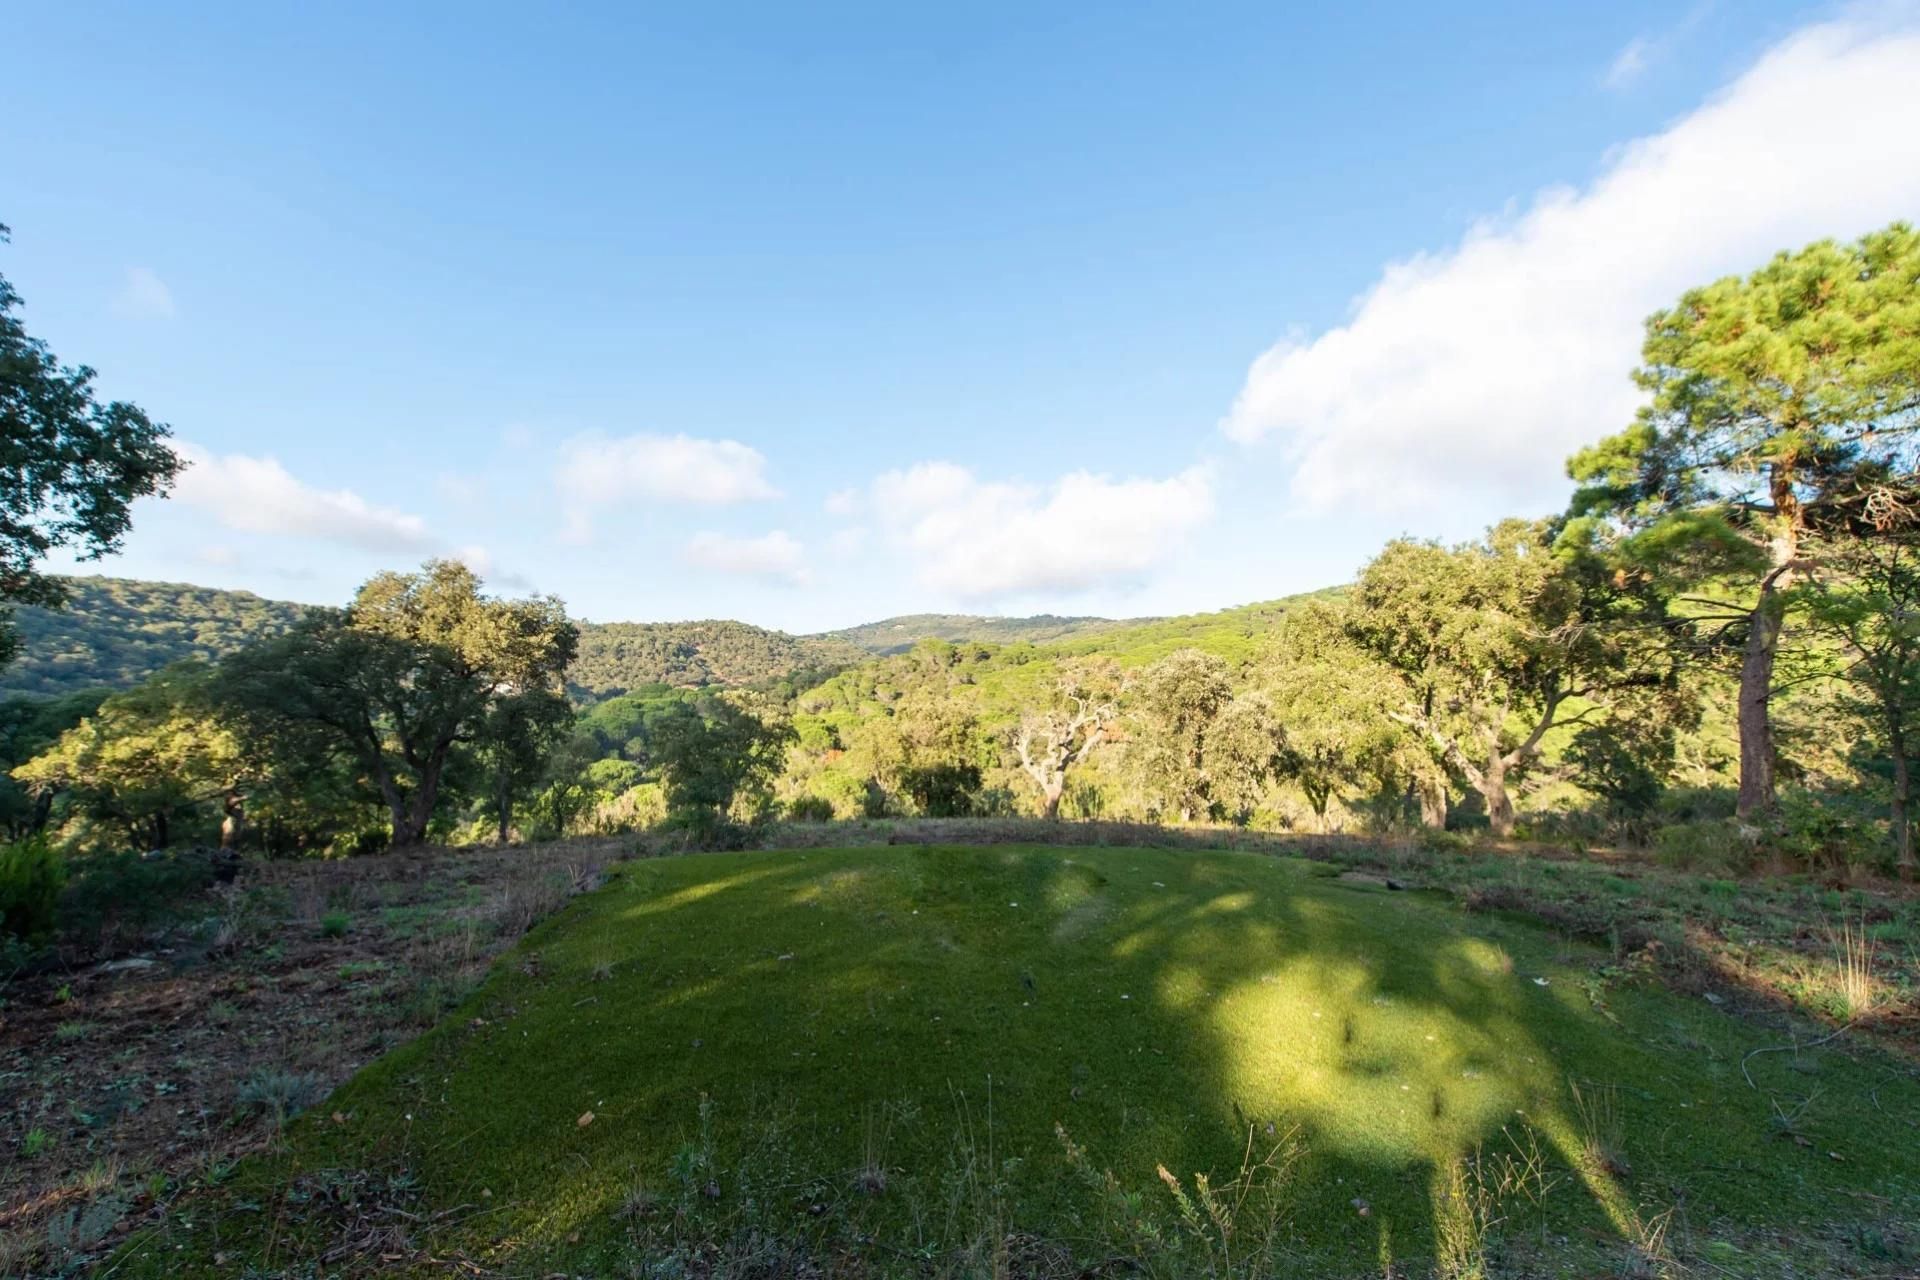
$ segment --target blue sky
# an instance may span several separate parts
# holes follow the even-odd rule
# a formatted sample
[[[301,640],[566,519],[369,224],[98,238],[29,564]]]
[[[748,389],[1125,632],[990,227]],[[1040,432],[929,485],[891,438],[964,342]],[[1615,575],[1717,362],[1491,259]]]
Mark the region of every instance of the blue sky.
[[[728,616],[803,631],[909,611],[1161,613],[1215,607],[1341,581],[1390,535],[1467,536],[1497,516],[1558,506],[1564,454],[1627,418],[1636,320],[1686,287],[1821,235],[1851,236],[1920,209],[1920,21],[1905,7],[1744,4],[1374,5],[1306,15],[1282,6],[571,6],[35,6],[10,15],[0,266],[25,297],[28,327],[172,426],[195,463],[172,500],[143,505],[125,552],[97,568],[335,602],[372,571],[458,553],[507,591],[550,590],[594,620]]]

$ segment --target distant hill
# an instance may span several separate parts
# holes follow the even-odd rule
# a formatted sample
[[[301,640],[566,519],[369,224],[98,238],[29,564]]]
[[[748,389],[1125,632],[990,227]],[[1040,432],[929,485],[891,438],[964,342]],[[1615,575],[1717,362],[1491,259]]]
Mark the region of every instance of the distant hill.
[[[567,674],[570,690],[581,701],[594,701],[653,684],[689,687],[760,685],[787,679],[809,686],[857,664],[908,652],[923,638],[1011,646],[1044,646],[1055,657],[1100,650],[1131,666],[1190,644],[1238,657],[1290,606],[1307,596],[1205,614],[1122,620],[1083,616],[1000,617],[944,614],[905,615],[831,632],[798,636],[727,620],[651,623],[581,623],[579,655]],[[58,611],[22,607],[14,613],[22,641],[21,655],[0,671],[0,695],[54,695],[94,687],[130,687],[172,662],[192,657],[212,660],[251,642],[283,633],[306,607],[238,591],[103,577],[70,578],[71,606]]]
[[[61,611],[22,607],[13,614],[22,640],[20,656],[0,670],[0,695],[55,695],[93,687],[129,688],[172,662],[188,658],[216,659],[251,642],[283,633],[302,613],[303,605],[265,599],[248,592],[104,577],[69,578],[70,605]],[[830,636],[797,637],[733,621],[581,624],[580,652],[568,678],[575,694],[590,701],[649,684],[691,686],[760,684],[798,674],[820,677],[870,656],[855,645]]]
[[[820,638],[842,640],[872,654],[887,655],[905,652],[921,639],[938,639],[952,642],[1043,643],[1157,621],[1153,618],[1118,620],[1092,616],[1065,616],[1045,614],[1022,617],[1005,617],[958,614],[917,614],[900,616],[824,633]]]
[[[593,699],[614,696],[652,683],[687,687],[757,685],[799,674],[821,677],[868,658],[866,651],[833,636],[794,636],[735,621],[710,620],[689,622],[581,624],[579,653],[568,673],[569,686],[578,698]]]
[[[0,697],[18,694],[54,695],[97,686],[130,687],[170,663],[188,658],[214,659],[251,642],[283,633],[300,615],[304,606],[260,597],[248,592],[220,590],[190,585],[100,577],[69,578],[70,602],[63,610],[18,607],[13,616],[22,641],[19,656],[0,670]]]

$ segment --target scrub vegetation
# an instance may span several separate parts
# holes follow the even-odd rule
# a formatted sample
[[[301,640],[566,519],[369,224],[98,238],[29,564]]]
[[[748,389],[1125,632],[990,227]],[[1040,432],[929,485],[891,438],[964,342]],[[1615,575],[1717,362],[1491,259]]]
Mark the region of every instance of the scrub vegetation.
[[[248,1162],[205,1203],[137,1235],[123,1259],[132,1272],[330,1257],[347,1270],[460,1260],[508,1274],[871,1270],[874,1274],[1077,1273],[1088,1267],[1160,1274],[1654,1274],[1688,1257],[1872,1275],[1920,1208],[1920,1084],[1890,1060],[1826,1046],[1776,1053],[1786,1040],[1547,929],[1296,859],[1159,849],[939,845],[696,856],[629,863],[502,959],[488,985],[432,1033],[381,1059],[291,1128],[283,1150]],[[355,1244],[386,1213],[386,1226],[377,1260]]]

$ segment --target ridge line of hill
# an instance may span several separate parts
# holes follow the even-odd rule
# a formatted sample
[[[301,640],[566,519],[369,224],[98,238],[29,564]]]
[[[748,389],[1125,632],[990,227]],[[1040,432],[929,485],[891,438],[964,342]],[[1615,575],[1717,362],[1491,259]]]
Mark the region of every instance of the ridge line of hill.
[[[817,633],[793,634],[727,618],[663,622],[581,622],[581,652],[568,676],[574,696],[589,702],[651,684],[693,687],[756,685],[797,676],[820,676],[879,657],[905,652],[921,641],[1067,646],[1078,652],[1098,652],[1101,638],[1164,629],[1176,634],[1244,615],[1250,623],[1284,607],[1292,598],[1198,614],[1120,619],[1086,615],[1039,614],[1020,617],[961,614],[907,614]],[[0,670],[0,696],[50,696],[98,687],[128,688],[170,663],[190,658],[215,659],[248,643],[282,633],[310,606],[263,597],[252,592],[98,575],[68,577],[70,603],[60,611],[21,606],[12,613],[23,644],[15,661]]]

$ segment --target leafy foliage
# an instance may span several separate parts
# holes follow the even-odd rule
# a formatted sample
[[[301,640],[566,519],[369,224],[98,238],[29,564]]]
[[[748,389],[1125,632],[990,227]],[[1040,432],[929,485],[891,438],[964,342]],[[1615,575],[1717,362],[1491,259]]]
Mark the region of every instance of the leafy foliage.
[[[0,845],[0,938],[32,945],[43,941],[53,932],[60,893],[67,877],[64,859],[44,836],[35,836]]]
[[[1045,644],[1071,637],[1086,637],[1159,619],[1135,619],[1124,621],[1088,616],[1035,615],[1019,617],[943,614],[917,614],[898,616],[825,633],[821,639],[843,640],[870,654],[883,656],[907,652],[921,641],[931,639],[952,642],[1028,643]]]
[[[62,695],[96,687],[130,688],[169,665],[189,659],[214,661],[250,643],[282,634],[306,611],[300,605],[264,599],[247,592],[102,577],[74,577],[61,581],[65,604],[56,610],[22,606],[14,614],[22,649],[14,662],[0,670],[0,694]]]
[[[349,758],[372,779],[389,811],[395,845],[423,841],[456,749],[478,742],[502,699],[555,686],[573,653],[576,633],[557,600],[510,601],[484,597],[470,569],[441,560],[412,575],[382,574],[369,581],[347,611],[314,612],[285,637],[240,652],[223,663],[223,698],[249,721],[251,733],[311,743],[316,750]]]
[[[1775,259],[1746,278],[1729,277],[1686,293],[1676,306],[1650,317],[1638,381],[1651,398],[1628,429],[1575,455],[1568,470],[1579,484],[1565,537],[1570,545],[1612,540],[1623,562],[1639,573],[1691,585],[1717,577],[1739,586],[1731,600],[1705,594],[1692,617],[1704,636],[1742,649],[1740,704],[1740,812],[1749,816],[1774,806],[1775,754],[1770,704],[1782,631],[1796,581],[1820,574],[1819,535],[1874,536],[1913,520],[1913,434],[1920,425],[1920,231],[1898,223],[1847,246],[1823,240]]]
[[[57,607],[62,598],[61,583],[40,573],[39,563],[52,549],[69,548],[82,559],[94,559],[117,550],[130,526],[130,511],[135,499],[165,493],[182,464],[165,443],[170,431],[129,401],[100,402],[94,394],[92,368],[62,365],[43,341],[30,336],[16,313],[22,299],[4,276],[0,276],[0,666],[12,657],[18,643],[3,610],[12,603]],[[8,240],[7,228],[0,225],[0,244]]]
[[[704,714],[687,705],[678,709],[660,723],[658,753],[665,785],[669,818],[700,835],[713,836],[733,822],[736,806],[743,805],[754,815],[764,810],[770,798],[768,786],[781,767],[783,757],[795,734],[785,720],[767,719],[733,703],[721,701]]]
[[[680,687],[753,686],[808,671],[825,672],[862,660],[864,652],[834,637],[796,637],[729,620],[692,622],[584,624],[581,629],[578,653],[566,676],[575,695],[585,701],[616,696],[659,684]]]
[[[108,844],[158,850],[169,845],[176,819],[189,814],[204,801],[224,797],[226,811],[237,824],[244,792],[264,779],[265,757],[250,750],[217,715],[210,696],[211,669],[188,662],[169,669],[136,689],[104,699],[96,712],[66,732],[51,748],[14,770],[13,777],[39,797],[56,800],[64,809],[103,830]]]

